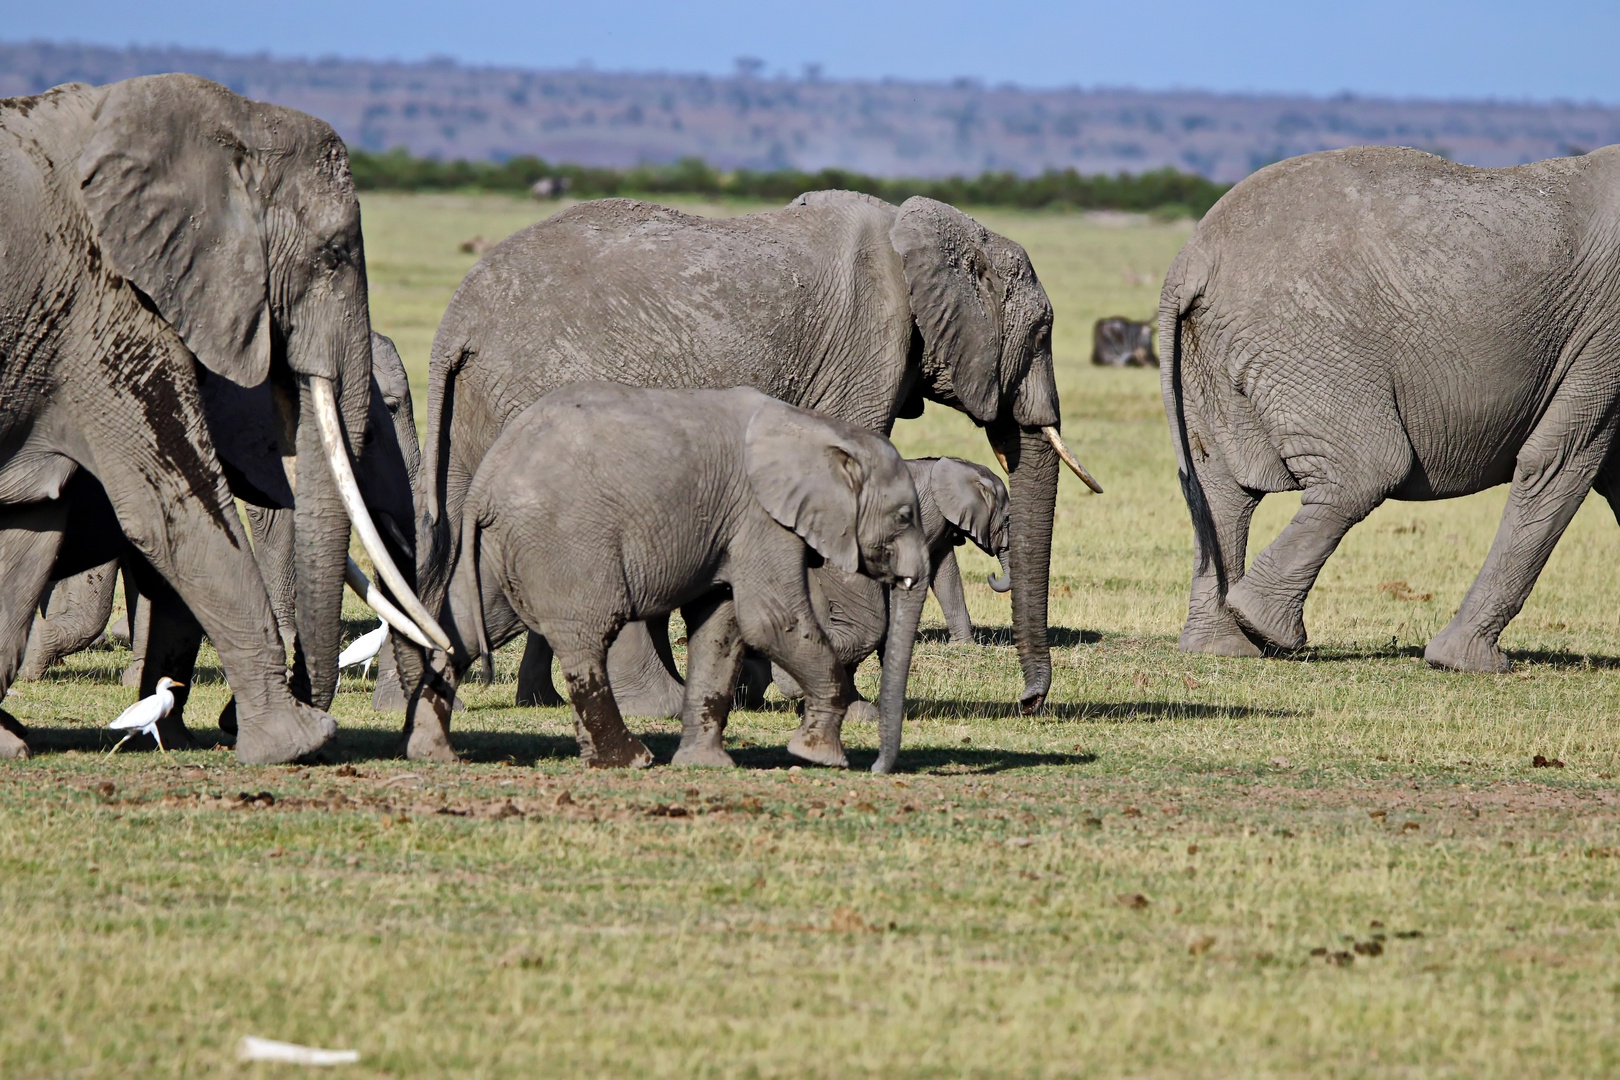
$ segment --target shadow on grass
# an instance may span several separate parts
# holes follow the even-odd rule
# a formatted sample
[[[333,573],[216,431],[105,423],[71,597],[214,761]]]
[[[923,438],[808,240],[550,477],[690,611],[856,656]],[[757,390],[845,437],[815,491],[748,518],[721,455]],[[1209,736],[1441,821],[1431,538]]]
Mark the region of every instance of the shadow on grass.
[[[1425,645],[1394,646],[1381,647],[1363,648],[1327,646],[1319,648],[1310,646],[1291,652],[1268,647],[1264,658],[1299,663],[1332,663],[1361,662],[1384,659],[1422,659],[1425,654]],[[1560,669],[1597,670],[1620,670],[1620,657],[1556,650],[1508,650],[1509,658],[1516,666],[1523,663]],[[1494,673],[1453,672],[1458,675]]]
[[[1234,705],[1214,705],[1188,702],[1136,701],[1132,702],[1100,702],[1048,703],[1035,717],[1062,720],[1138,720],[1144,722],[1155,722],[1161,719],[1240,719],[1254,717],[1288,718],[1300,715],[1296,710]],[[953,719],[1008,718],[1020,715],[1017,705],[999,702],[918,699],[908,701],[908,717],[915,719],[949,720]]]
[[[1102,634],[1097,631],[1053,626],[1048,628],[1048,644],[1054,648],[1065,648],[1083,644],[1096,644],[1102,640]],[[998,646],[1011,647],[1015,645],[1013,630],[1011,626],[995,627],[974,626],[974,644],[985,646]],[[947,644],[951,642],[949,631],[942,627],[932,627],[918,630],[917,642]]]

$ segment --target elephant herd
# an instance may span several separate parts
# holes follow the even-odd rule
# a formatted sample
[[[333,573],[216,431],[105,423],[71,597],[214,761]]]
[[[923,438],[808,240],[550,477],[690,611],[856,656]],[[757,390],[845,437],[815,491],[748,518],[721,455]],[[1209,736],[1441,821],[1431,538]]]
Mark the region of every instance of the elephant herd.
[[[457,683],[494,648],[527,632],[518,702],[561,703],[549,673],[556,657],[588,764],[647,765],[652,757],[622,722],[626,714],[681,717],[680,763],[730,764],[721,737],[735,690],[772,681],[805,704],[789,751],[810,762],[845,766],[839,726],[856,710],[880,718],[879,772],[894,767],[916,620],[931,584],[957,639],[971,635],[952,546],[970,541],[1001,560],[1027,711],[1039,711],[1053,685],[1046,604],[1059,463],[1100,490],[1063,443],[1052,355],[1052,307],[1024,249],[942,202],[811,191],[778,210],[716,221],[629,199],[582,203],[493,246],[459,286],[432,342],[425,440],[419,448],[404,364],[370,324],[360,211],[343,144],[326,123],[186,75],[162,75],[0,101],[0,694],[104,628],[121,571],[142,695],[166,675],[187,682],[204,634],[216,647],[233,696],[220,720],[244,763],[291,762],[330,741],[345,583],[391,627],[376,703],[403,709],[406,756],[454,761],[449,730]],[[1165,279],[1159,314],[1162,389],[1196,545],[1184,648],[1244,657],[1305,644],[1304,598],[1341,536],[1385,498],[1444,499],[1510,481],[1508,507],[1485,567],[1427,659],[1457,670],[1506,670],[1498,641],[1586,492],[1620,493],[1612,442],[1620,399],[1620,149],[1501,170],[1469,169],[1417,151],[1376,147],[1309,155],[1266,168],[1235,187],[1202,221]],[[981,429],[1007,477],[953,458],[902,461],[885,436],[931,401],[962,411]],[[1246,568],[1247,523],[1265,492],[1303,491],[1294,521]],[[875,649],[885,662],[878,703],[860,701],[851,673]],[[28,756],[27,729],[0,709],[0,758]],[[667,629],[676,610],[688,626],[686,679],[677,674]],[[351,527],[376,571],[373,583],[348,556]],[[177,708],[164,745],[186,739]]]

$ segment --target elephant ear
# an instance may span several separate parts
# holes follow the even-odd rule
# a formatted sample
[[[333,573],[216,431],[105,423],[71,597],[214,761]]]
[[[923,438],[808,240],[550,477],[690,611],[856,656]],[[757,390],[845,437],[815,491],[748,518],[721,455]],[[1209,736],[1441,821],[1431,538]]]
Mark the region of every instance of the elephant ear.
[[[865,474],[856,445],[841,438],[831,425],[796,416],[787,410],[767,407],[755,412],[745,434],[745,470],[757,499],[774,520],[797,534],[829,564],[851,574],[859,572],[859,551],[857,535],[858,496]]]
[[[245,387],[263,382],[270,366],[271,330],[268,300],[268,264],[263,231],[263,206],[252,181],[253,164],[245,134],[252,120],[252,104],[216,84],[192,76],[156,76],[119,82],[108,89],[78,164],[81,190],[102,260],[146,295],[206,369]]]
[[[995,555],[997,548],[998,506],[1005,508],[1007,501],[1005,489],[994,474],[981,467],[954,458],[941,458],[935,462],[930,478],[932,499],[944,518],[986,552]]]
[[[948,374],[953,395],[975,419],[987,424],[1000,415],[1001,292],[988,250],[991,234],[971,218],[947,204],[919,196],[906,200],[899,209],[890,233],[891,243],[901,257],[912,313],[925,347],[924,364]]]

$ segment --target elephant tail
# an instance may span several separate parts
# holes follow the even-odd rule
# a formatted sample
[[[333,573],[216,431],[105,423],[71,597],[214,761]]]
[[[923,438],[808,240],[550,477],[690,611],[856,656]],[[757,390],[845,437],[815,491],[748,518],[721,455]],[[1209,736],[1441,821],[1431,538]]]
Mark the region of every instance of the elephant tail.
[[[1192,310],[1203,294],[1208,277],[1197,256],[1197,234],[1172,263],[1162,289],[1159,310],[1159,343],[1164,362],[1161,368],[1161,389],[1169,424],[1174,435],[1180,484],[1198,541],[1199,564],[1196,572],[1205,573],[1212,558],[1219,567],[1217,533],[1213,516],[1197,473],[1188,422],[1184,378],[1186,334]]]

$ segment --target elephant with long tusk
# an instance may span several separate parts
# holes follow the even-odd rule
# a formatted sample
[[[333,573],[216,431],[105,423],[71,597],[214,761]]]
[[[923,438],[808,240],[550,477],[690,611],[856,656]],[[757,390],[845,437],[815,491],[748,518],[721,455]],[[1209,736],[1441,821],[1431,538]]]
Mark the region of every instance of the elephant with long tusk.
[[[164,75],[96,87],[74,84],[0,103],[0,240],[0,368],[8,377],[0,415],[0,672],[0,694],[12,680],[45,585],[125,554],[155,602],[141,692],[150,695],[159,675],[186,677],[151,660],[184,653],[205,632],[216,648],[238,706],[238,759],[254,764],[292,760],[320,748],[337,730],[324,708],[334,691],[351,520],[395,602],[430,642],[435,636],[400,564],[415,569],[409,543],[388,548],[352,483],[351,452],[361,444],[366,422],[372,358],[360,213],[343,144],[326,123],[292,110],[253,102],[194,75]],[[290,682],[282,636],[236,509],[236,497],[253,507],[293,512],[297,652]],[[23,727],[0,710],[0,758],[28,754]],[[409,643],[400,666],[421,671],[428,657]]]

